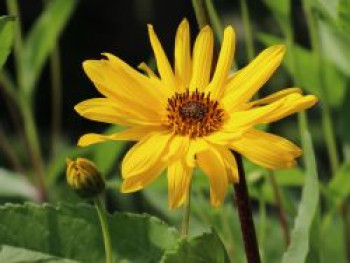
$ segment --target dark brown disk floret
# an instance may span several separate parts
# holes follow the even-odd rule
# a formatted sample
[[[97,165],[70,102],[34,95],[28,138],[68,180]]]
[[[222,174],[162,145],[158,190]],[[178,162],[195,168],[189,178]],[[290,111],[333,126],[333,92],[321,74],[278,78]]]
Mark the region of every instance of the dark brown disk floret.
[[[175,134],[188,135],[192,138],[204,136],[217,130],[222,125],[224,112],[218,106],[218,102],[210,99],[210,92],[206,95],[202,92],[197,91],[191,92],[187,91],[183,93],[177,93],[172,97],[168,99],[168,104],[167,108],[168,114],[168,127],[174,131]]]

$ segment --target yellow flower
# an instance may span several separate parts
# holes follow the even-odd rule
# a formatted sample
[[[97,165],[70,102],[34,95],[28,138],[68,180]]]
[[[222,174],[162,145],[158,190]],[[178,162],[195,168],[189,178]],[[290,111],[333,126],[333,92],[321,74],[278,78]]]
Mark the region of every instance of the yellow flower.
[[[143,62],[139,67],[145,74],[134,69],[117,57],[107,53],[103,54],[106,58],[101,60],[88,60],[83,63],[83,68],[98,90],[105,97],[86,100],[75,106],[76,111],[84,117],[96,121],[127,126],[126,130],[112,135],[86,134],[80,138],[78,145],[85,146],[111,140],[131,140],[138,141],[126,155],[122,164],[122,192],[128,193],[137,191],[145,187],[154,180],[166,169],[168,178],[169,206],[173,208],[180,206],[185,200],[194,167],[199,166],[209,179],[211,204],[216,207],[224,200],[229,182],[238,182],[237,164],[230,150],[238,152],[253,162],[269,169],[278,169],[289,168],[295,165],[295,159],[301,155],[301,149],[286,139],[269,133],[257,130],[255,125],[274,122],[293,113],[302,111],[314,105],[318,99],[312,95],[303,96],[298,88],[287,89],[273,94],[261,100],[251,101],[252,97],[268,80],[280,64],[286,48],[281,45],[272,46],[264,50],[248,65],[234,74],[230,74],[235,48],[235,34],[231,25],[225,29],[223,41],[216,65],[211,78],[214,39],[212,29],[208,26],[204,27],[196,38],[192,55],[190,47],[190,35],[189,24],[185,18],[178,28],[175,39],[174,67],[172,68],[152,26],[148,26],[149,37],[156,59],[159,77]]]

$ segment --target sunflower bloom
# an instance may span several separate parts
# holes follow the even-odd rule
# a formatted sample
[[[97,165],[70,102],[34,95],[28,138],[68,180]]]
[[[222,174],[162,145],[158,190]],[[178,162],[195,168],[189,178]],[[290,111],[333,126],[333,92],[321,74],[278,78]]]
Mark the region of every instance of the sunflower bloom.
[[[128,193],[138,191],[148,185],[167,169],[169,201],[170,208],[176,208],[185,201],[192,175],[193,169],[199,166],[209,179],[211,204],[216,207],[223,201],[230,182],[238,183],[238,174],[236,161],[231,151],[236,151],[253,162],[268,169],[284,169],[293,167],[296,163],[295,159],[302,154],[301,149],[290,141],[279,136],[256,129],[257,125],[275,122],[296,112],[302,111],[314,105],[318,101],[314,95],[302,95],[300,89],[296,88],[285,89],[260,100],[250,101],[255,93],[264,85],[281,63],[285,50],[283,45],[271,46],[260,53],[252,62],[232,76],[230,72],[235,50],[235,33],[231,26],[226,27],[222,44],[215,69],[212,73],[213,48],[214,42],[212,29],[208,26],[204,27],[196,38],[192,52],[190,45],[190,33],[188,21],[184,19],[179,26],[175,38],[174,67],[172,67],[152,26],[148,26],[149,37],[157,63],[158,75],[143,63],[138,67],[143,73],[134,69],[117,57],[104,52],[105,59],[84,61],[83,66],[86,73],[103,97],[86,100],[76,105],[75,110],[84,117],[95,121],[126,126],[125,130],[116,134],[106,135],[90,133],[82,136],[77,145],[84,146],[111,140],[131,140],[137,142],[126,155],[122,163],[122,171],[123,182],[121,192]]]

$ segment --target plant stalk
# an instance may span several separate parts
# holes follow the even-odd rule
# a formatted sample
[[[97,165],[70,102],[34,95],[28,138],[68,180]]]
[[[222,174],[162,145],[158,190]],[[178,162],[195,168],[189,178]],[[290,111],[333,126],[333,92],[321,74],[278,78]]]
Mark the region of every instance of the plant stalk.
[[[247,53],[248,60],[251,61],[254,57],[255,53],[253,37],[252,31],[252,27],[250,17],[248,8],[247,4],[247,0],[240,0],[241,14],[244,28],[245,42]]]
[[[15,30],[14,51],[14,56],[16,65],[17,75],[17,83],[20,88],[23,88],[23,74],[22,61],[23,61],[22,57],[23,43],[22,36],[21,17],[20,15],[18,1],[16,0],[7,0],[6,2],[9,15],[15,16],[16,17]]]
[[[59,142],[61,127],[61,116],[62,92],[61,71],[60,54],[58,46],[56,46],[53,51],[50,57],[51,76],[52,100],[52,144],[51,142],[52,148],[52,156],[54,156],[57,152],[58,140]]]
[[[214,6],[213,1],[214,0],[206,0],[206,6],[208,14],[210,20],[210,24],[212,25],[214,33],[215,33],[217,40],[218,43],[222,43],[224,32],[224,30],[221,22],[217,12]]]
[[[237,152],[233,152],[238,166],[239,182],[234,184],[235,194],[234,196],[239,216],[244,243],[247,260],[248,263],[259,263],[261,262],[257,240],[253,219],[252,212],[250,204],[244,169],[241,155]]]
[[[108,220],[107,215],[107,213],[102,203],[101,198],[100,196],[94,198],[94,203],[97,210],[101,226],[103,237],[105,249],[106,259],[106,263],[112,263],[113,261],[112,245],[110,236]]]
[[[192,182],[190,182],[187,194],[187,196],[184,207],[182,223],[181,231],[181,235],[184,239],[185,238],[188,236],[189,226],[190,217],[191,201],[191,194]]]
[[[210,25],[210,19],[208,11],[206,7],[206,5],[205,0],[192,0],[192,4],[194,9],[198,25],[198,26],[200,29],[206,26],[206,25]]]
[[[287,247],[290,243],[290,235],[287,221],[285,211],[284,213],[282,202],[280,193],[279,188],[276,181],[275,176],[272,170],[269,170],[269,177],[271,184],[277,209],[278,211],[279,220],[283,233]]]

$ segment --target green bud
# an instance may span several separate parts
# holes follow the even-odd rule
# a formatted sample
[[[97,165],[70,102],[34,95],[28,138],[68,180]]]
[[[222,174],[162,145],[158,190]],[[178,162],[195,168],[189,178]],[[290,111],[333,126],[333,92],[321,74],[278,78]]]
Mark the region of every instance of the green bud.
[[[66,176],[68,185],[79,195],[84,198],[92,198],[98,195],[104,191],[105,187],[105,183],[104,179],[95,164],[91,161],[87,159],[83,158],[77,158],[75,162],[67,158],[67,167]]]

